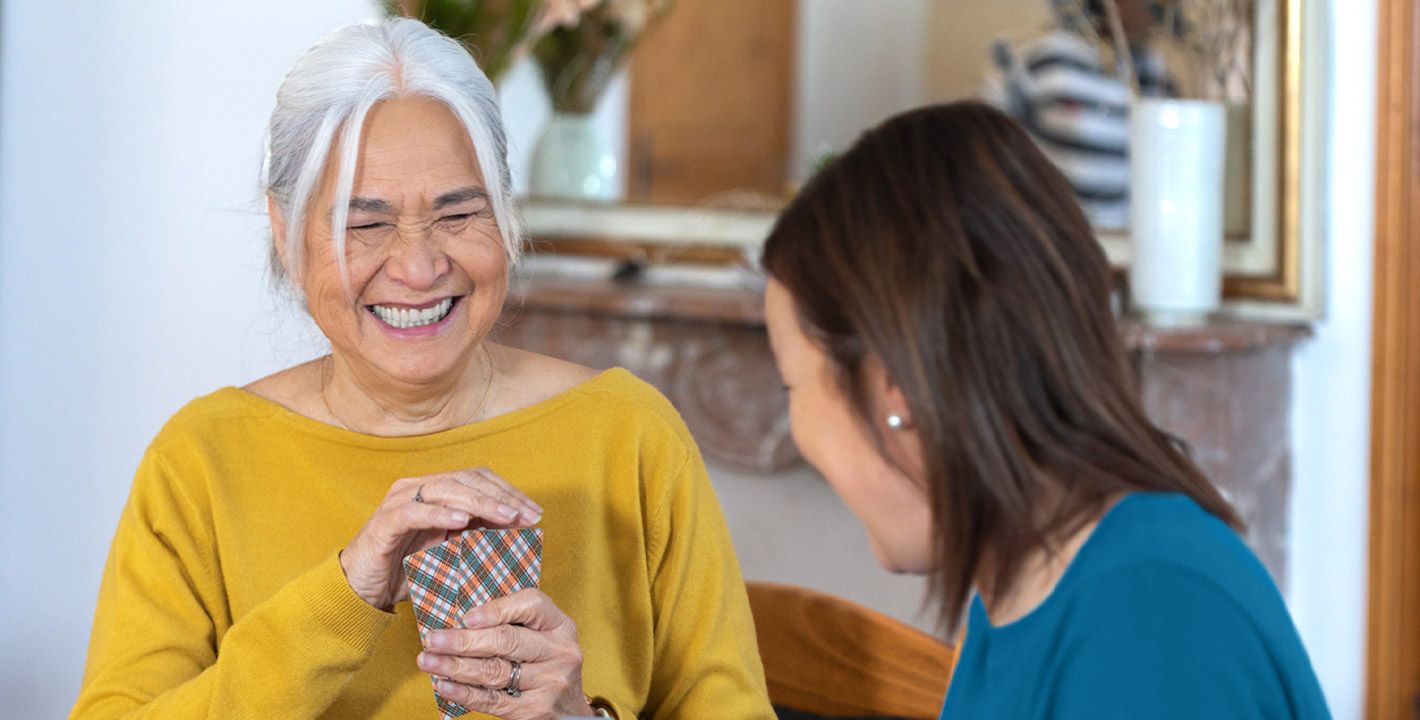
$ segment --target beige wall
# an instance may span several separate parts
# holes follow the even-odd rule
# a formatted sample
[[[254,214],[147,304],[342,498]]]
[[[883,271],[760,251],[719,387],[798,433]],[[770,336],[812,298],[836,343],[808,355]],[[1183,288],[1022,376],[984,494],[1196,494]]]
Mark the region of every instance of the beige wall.
[[[924,47],[924,74],[928,101],[937,102],[976,96],[990,60],[990,46],[996,39],[1029,36],[1044,28],[1050,19],[1049,0],[934,0],[930,5],[927,21],[927,37]]]

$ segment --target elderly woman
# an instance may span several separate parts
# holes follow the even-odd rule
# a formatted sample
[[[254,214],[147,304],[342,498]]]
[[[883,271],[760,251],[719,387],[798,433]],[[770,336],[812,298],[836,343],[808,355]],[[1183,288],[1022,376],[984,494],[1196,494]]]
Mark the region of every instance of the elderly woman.
[[[586,716],[677,718],[771,718],[745,591],[728,534],[695,444],[666,399],[622,369],[602,372],[490,343],[521,241],[510,193],[504,134],[492,85],[459,45],[414,20],[344,27],[298,60],[280,89],[269,129],[268,201],[277,269],[296,285],[332,348],[328,356],[193,401],[166,424],[144,455],[119,525],[102,582],[84,681],[73,717],[437,718],[431,675],[441,696],[479,712],[511,719]],[[461,627],[420,636],[408,602],[402,558],[468,528],[534,526],[546,532],[541,588],[494,599],[463,618]]]
[[[1281,596],[1265,569],[1236,533],[1236,512],[1172,439],[1149,421],[1139,403],[1109,304],[1109,266],[1067,182],[1024,132],[1003,114],[980,104],[964,103],[916,110],[885,121],[809,183],[781,217],[766,244],[762,262],[771,276],[764,306],[774,354],[789,390],[791,431],[803,452],[865,524],[879,562],[896,571],[926,574],[949,628],[966,615],[966,637],[941,716],[944,720],[1049,718],[1057,720],[1328,718],[1316,677]]]

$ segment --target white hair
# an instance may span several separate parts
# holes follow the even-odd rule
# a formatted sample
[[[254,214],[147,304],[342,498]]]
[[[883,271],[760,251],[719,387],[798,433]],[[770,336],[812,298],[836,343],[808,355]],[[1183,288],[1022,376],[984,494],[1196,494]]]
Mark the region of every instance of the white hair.
[[[299,282],[306,219],[333,142],[339,140],[339,162],[332,221],[334,250],[343,282],[348,283],[345,263],[346,225],[363,124],[370,109],[382,100],[406,96],[423,96],[443,102],[463,125],[473,145],[509,266],[516,265],[522,246],[521,223],[512,197],[506,138],[494,86],[461,44],[411,18],[392,18],[377,23],[346,26],[321,39],[294,64],[277,92],[277,101],[268,126],[262,184],[286,219],[285,258],[278,257],[273,245],[273,272],[281,276],[283,260],[286,272]]]

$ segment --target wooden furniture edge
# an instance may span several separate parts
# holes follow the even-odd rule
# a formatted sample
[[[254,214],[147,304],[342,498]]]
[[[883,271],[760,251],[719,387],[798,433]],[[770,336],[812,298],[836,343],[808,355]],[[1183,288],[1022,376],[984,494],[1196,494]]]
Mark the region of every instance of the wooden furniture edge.
[[[1420,531],[1420,397],[1420,277],[1420,249],[1415,240],[1414,202],[1419,201],[1416,130],[1420,117],[1414,88],[1417,28],[1414,0],[1380,0],[1378,8],[1377,107],[1374,282],[1372,351],[1370,529],[1365,715],[1372,720],[1406,720],[1418,717],[1414,702],[1420,665],[1420,579],[1415,576],[1417,547],[1412,546]]]

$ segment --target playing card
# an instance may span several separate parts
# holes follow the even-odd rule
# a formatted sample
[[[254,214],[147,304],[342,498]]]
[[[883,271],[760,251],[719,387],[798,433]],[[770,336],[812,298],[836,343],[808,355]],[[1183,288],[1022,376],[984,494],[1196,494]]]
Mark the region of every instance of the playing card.
[[[409,584],[410,597],[421,638],[433,630],[456,627],[460,618],[474,608],[490,600],[529,587],[537,587],[540,579],[543,533],[539,528],[505,530],[483,529],[467,531],[440,544],[407,556],[404,565]],[[439,696],[436,690],[436,699],[444,719],[465,715],[467,708]]]

